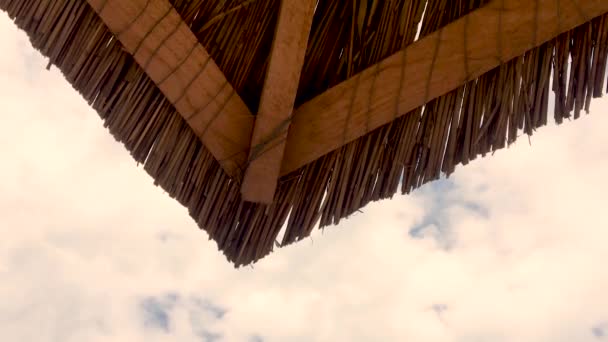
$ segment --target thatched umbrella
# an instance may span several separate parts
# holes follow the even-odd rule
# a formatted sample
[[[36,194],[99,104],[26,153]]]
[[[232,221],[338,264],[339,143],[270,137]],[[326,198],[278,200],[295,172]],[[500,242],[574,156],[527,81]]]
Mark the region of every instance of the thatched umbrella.
[[[604,92],[608,49],[608,0],[78,0],[0,0],[0,5],[30,37],[32,45],[44,53],[99,114],[111,132],[164,190],[179,201],[236,266],[252,263],[271,252],[281,229],[286,226],[281,246],[306,238],[315,226],[333,225],[372,201],[391,197],[398,191],[406,193],[476,158],[511,144],[523,133],[528,135],[547,123],[551,101],[556,123],[589,111],[590,101]]]

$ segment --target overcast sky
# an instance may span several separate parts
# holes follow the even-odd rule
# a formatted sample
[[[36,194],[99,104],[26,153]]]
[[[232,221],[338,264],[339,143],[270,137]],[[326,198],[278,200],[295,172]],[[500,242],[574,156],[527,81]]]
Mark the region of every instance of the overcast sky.
[[[13,342],[130,341],[406,341],[469,342],[608,341],[608,199],[608,100],[595,100],[591,114],[579,120],[539,130],[529,143],[527,138],[489,158],[458,169],[453,178],[426,186],[412,194],[373,204],[338,226],[315,232],[311,238],[272,254],[252,268],[234,269],[178,203],[168,197],[109,134],[98,117],[55,69],[45,70],[46,60],[31,48],[25,35],[0,13],[0,156],[0,322],[0,340]]]

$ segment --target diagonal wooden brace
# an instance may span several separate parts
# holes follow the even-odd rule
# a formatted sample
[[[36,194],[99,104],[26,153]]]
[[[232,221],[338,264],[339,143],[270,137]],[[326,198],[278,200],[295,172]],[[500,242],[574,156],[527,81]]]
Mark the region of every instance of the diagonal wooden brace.
[[[254,117],[216,64],[168,0],[87,0],[110,30],[163,93],[219,162],[228,175],[238,180],[242,179],[242,171],[246,165]]]
[[[332,88],[297,108],[290,129],[280,175],[285,175],[429,102],[480,76],[498,66],[572,29],[608,12],[608,0],[493,0],[488,4],[433,33]]]

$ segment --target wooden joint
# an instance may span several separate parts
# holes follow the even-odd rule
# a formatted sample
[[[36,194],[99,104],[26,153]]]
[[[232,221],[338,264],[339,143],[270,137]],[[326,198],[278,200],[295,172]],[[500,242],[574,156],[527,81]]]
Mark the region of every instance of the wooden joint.
[[[249,163],[245,173],[241,189],[242,197],[248,201],[266,203],[272,203],[276,189],[282,163],[286,140],[292,117],[294,106],[314,13],[315,0],[282,0],[278,21],[270,57],[270,62],[263,89],[259,108],[255,121],[249,156]]]

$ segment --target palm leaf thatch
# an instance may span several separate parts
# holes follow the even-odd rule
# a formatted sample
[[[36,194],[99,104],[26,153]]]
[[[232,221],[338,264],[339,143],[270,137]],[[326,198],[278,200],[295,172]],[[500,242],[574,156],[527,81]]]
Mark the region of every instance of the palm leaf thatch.
[[[503,148],[548,123],[550,112],[557,123],[589,111],[591,99],[605,92],[608,55],[608,1],[600,0],[147,0],[0,0],[0,7],[29,35],[32,45],[48,57],[99,114],[109,130],[165,191],[189,209],[189,213],[236,266],[250,264],[270,253],[281,230],[285,229],[280,245],[287,245],[307,237],[315,227],[336,224],[372,201],[389,198],[399,191],[404,194],[454,171],[455,166]]]

